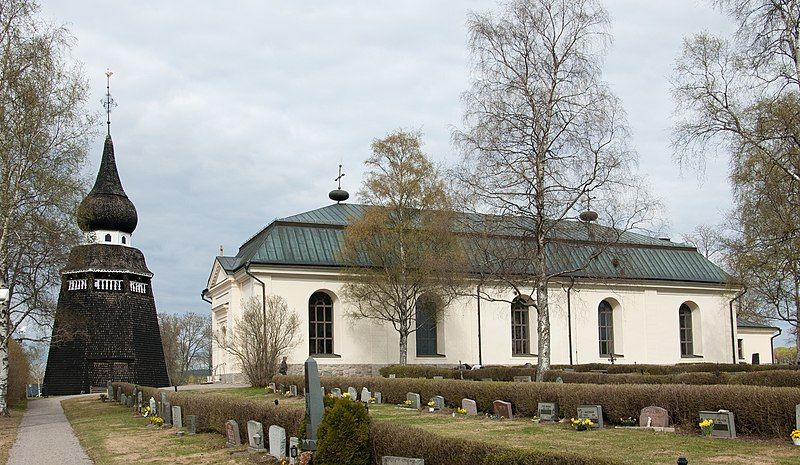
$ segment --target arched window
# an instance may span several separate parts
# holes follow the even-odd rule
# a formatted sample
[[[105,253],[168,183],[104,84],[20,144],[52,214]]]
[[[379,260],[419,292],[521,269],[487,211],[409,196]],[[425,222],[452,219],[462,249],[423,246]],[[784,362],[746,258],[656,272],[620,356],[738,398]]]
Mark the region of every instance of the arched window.
[[[126,237],[124,236],[122,236],[121,241],[121,242],[124,246],[126,243]]]
[[[680,306],[679,313],[679,326],[680,340],[681,356],[689,357],[694,355],[693,332],[692,309],[685,303]]]
[[[613,310],[611,304],[605,300],[604,300],[599,303],[598,310],[599,346],[600,357],[611,357],[614,353],[614,339],[613,316]]]
[[[437,321],[436,303],[432,298],[423,295],[418,298],[416,302],[416,348],[417,356],[437,355]]]
[[[512,302],[511,307],[511,321],[512,343],[512,355],[530,355],[530,320],[529,303],[517,296]]]
[[[327,354],[333,354],[333,302],[331,297],[325,292],[318,291],[312,294],[309,300],[309,352],[312,355]]]
[[[105,242],[110,242],[112,241],[112,237],[111,234],[106,234],[105,237]]]

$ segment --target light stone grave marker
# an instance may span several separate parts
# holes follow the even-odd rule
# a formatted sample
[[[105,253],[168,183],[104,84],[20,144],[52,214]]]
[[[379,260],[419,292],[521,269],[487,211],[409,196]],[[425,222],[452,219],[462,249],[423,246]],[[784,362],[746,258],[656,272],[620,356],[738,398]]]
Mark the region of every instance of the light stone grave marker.
[[[173,425],[177,428],[182,428],[183,426],[182,415],[181,407],[179,406],[172,406],[172,415]]]
[[[396,379],[396,374],[389,374],[389,379]]]
[[[195,435],[196,433],[196,428],[197,420],[196,415],[188,415],[186,416],[187,424],[187,431],[188,435]]]
[[[366,402],[368,403],[370,401],[371,395],[370,391],[365,387],[363,387],[361,391],[360,398],[359,400],[362,402]]]
[[[796,428],[794,429],[800,429],[800,404],[797,404],[796,407]]]
[[[555,383],[559,384],[563,384],[563,379],[559,376],[558,376],[555,381]]]
[[[142,393],[140,390],[137,394],[137,411],[141,411],[143,404],[143,398]]]
[[[418,410],[421,408],[421,404],[420,395],[416,393],[407,392],[407,400],[411,401],[411,403],[409,407]]]
[[[556,403],[542,402],[538,402],[538,416],[540,417],[540,421],[549,422],[553,422],[558,421],[558,407]]]
[[[355,401],[356,400],[358,399],[358,394],[355,388],[351,387],[348,387],[348,392],[350,396],[350,399]]]
[[[532,382],[532,377],[530,376],[514,376],[513,379],[514,382]]]
[[[114,389],[111,381],[109,380],[107,383],[107,396],[109,401],[113,401],[115,399],[114,396]]]
[[[584,419],[588,418],[594,423],[594,427],[599,428],[603,428],[603,420],[602,407],[599,405],[582,405],[577,407],[577,419]]]
[[[375,399],[377,404],[382,404],[382,393],[378,391],[377,390],[374,394]]]
[[[269,454],[278,459],[285,458],[286,456],[286,433],[285,429],[277,425],[271,425],[268,430],[269,444]]]
[[[296,385],[293,384],[289,386],[289,391],[293,396],[297,396],[298,394],[298,389]]]
[[[238,447],[241,443],[240,433],[238,424],[239,423],[232,419],[226,422],[226,447]]]
[[[149,405],[151,410],[150,414],[153,415],[157,415],[158,413],[158,407],[156,401],[152,396],[149,400]]]
[[[639,418],[639,427],[651,427],[664,428],[669,427],[669,415],[666,409],[656,406],[648,406],[641,410]]]
[[[462,401],[461,408],[467,411],[467,415],[478,415],[477,405],[476,401],[471,399],[463,398]]]
[[[444,378],[443,376],[439,375],[435,376],[434,375],[432,379],[437,380],[443,380]]]
[[[513,412],[511,403],[506,401],[498,400],[493,401],[493,406],[495,415],[503,417],[509,420],[513,420]]]
[[[264,446],[264,438],[263,425],[259,422],[253,420],[249,420],[247,425],[248,437],[248,450],[254,452],[264,452],[267,450]]]
[[[387,456],[382,456],[382,465],[424,465],[424,459]]]
[[[435,407],[440,410],[444,409],[445,407],[445,401],[444,397],[440,396],[436,395],[438,396],[434,396],[431,400],[435,403]]]
[[[325,394],[326,396],[325,387],[321,387],[321,393],[324,398]]]
[[[332,388],[331,391],[331,395],[332,395],[337,398],[340,398],[342,394],[342,393],[340,388]]]
[[[735,418],[733,413],[728,411],[719,411],[715,412],[711,411],[700,411],[700,420],[710,419],[714,422],[713,425],[711,435],[712,438],[727,438],[731,439],[736,438]]]
[[[272,393],[276,393],[277,391],[277,387],[275,383],[274,382],[270,382],[272,383],[269,383],[268,387],[271,389]]]

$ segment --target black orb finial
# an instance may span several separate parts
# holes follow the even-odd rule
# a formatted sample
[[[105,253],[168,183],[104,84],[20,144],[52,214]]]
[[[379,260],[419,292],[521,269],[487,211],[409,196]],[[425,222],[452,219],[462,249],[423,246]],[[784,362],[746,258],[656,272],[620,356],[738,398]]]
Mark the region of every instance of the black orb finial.
[[[342,166],[340,163],[339,168],[339,175],[333,180],[338,182],[337,189],[330,191],[329,196],[330,199],[335,201],[338,203],[345,201],[349,198],[349,193],[341,188],[341,179],[346,175],[342,171]]]

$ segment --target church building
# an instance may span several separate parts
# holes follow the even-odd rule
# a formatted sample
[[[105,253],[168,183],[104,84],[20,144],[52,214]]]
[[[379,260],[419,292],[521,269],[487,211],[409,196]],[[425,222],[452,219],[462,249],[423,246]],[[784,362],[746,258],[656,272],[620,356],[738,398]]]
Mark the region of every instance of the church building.
[[[723,363],[772,363],[771,344],[776,328],[737,325],[738,296],[742,290],[730,282],[729,276],[690,245],[628,232],[585,270],[553,280],[549,287],[552,365],[599,363],[638,364]],[[280,295],[301,320],[298,338],[289,355],[290,372],[299,373],[307,356],[315,357],[322,373],[375,375],[380,367],[399,362],[399,335],[389,324],[349,318],[350,305],[342,296],[343,277],[339,251],[347,225],[362,215],[369,206],[339,202],[347,197],[331,192],[335,204],[275,220],[245,242],[234,256],[216,256],[203,297],[210,302],[214,334],[230,334],[241,317],[243,302],[266,295]],[[537,310],[520,303],[524,298],[503,287],[477,290],[478,282],[472,283],[471,296],[458,298],[447,306],[438,319],[409,336],[408,363],[456,367],[460,363],[488,365],[537,365]],[[243,381],[236,360],[214,342],[212,374],[221,382]],[[591,240],[575,237],[575,247],[591,246]],[[493,300],[479,297],[492,294]]]

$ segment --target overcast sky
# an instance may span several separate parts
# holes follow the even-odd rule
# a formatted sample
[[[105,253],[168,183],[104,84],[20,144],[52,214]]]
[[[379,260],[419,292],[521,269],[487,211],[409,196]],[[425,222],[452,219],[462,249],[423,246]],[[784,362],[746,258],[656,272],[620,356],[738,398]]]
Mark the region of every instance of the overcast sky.
[[[107,67],[113,70],[112,93],[118,104],[112,118],[112,133],[122,182],[140,215],[133,243],[144,252],[153,273],[158,310],[163,312],[208,311],[200,296],[220,245],[232,256],[244,241],[274,219],[330,204],[327,197],[340,162],[347,173],[342,186],[353,193],[359,189],[363,161],[369,154],[369,142],[397,128],[421,129],[429,156],[446,165],[459,159],[450,142],[451,129],[460,125],[462,106],[459,98],[469,82],[465,21],[469,10],[482,11],[495,7],[495,2],[474,0],[432,1],[203,1],[43,0],[43,14],[53,22],[66,24],[76,40],[72,55],[83,65],[91,84],[91,104],[100,112]],[[729,32],[731,24],[699,0],[608,0],[614,42],[606,61],[605,76],[628,113],[633,146],[638,150],[641,170],[649,179],[654,195],[663,201],[670,234],[675,239],[700,224],[717,224],[731,205],[726,160],[710,163],[704,176],[678,168],[669,141],[674,105],[670,95],[669,77],[685,36],[700,31]],[[96,171],[102,148],[104,128],[100,128],[91,148],[91,174]]]

